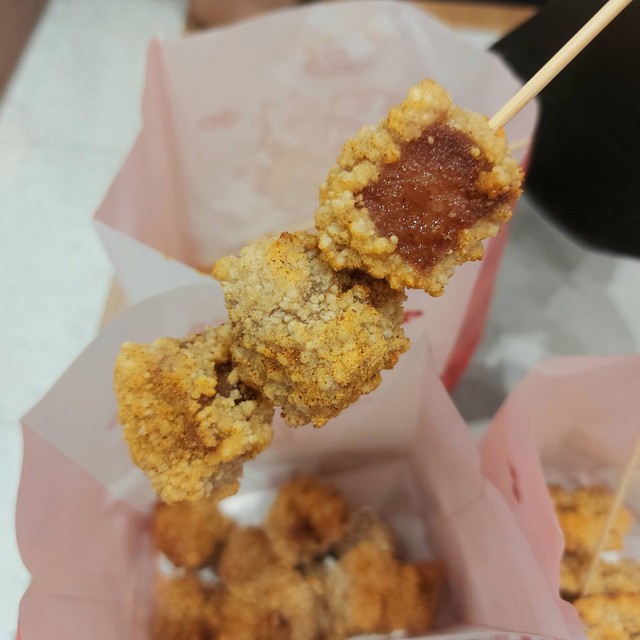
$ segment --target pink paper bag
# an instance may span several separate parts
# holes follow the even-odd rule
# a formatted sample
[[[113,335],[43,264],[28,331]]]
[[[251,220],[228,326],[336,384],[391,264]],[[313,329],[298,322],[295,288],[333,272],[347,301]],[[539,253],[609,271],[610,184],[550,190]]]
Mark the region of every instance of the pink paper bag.
[[[556,592],[559,587],[559,567],[564,545],[547,490],[547,482],[578,483],[606,483],[614,488],[640,431],[640,415],[638,411],[638,399],[640,392],[640,355],[609,357],[578,357],[550,360],[536,367],[510,395],[500,409],[480,443],[480,453],[483,473],[499,489],[528,539],[537,560],[550,580],[549,585]],[[630,542],[640,560],[640,469],[633,478],[626,502],[635,513],[636,523]]]
[[[405,329],[413,345],[393,370],[384,373],[382,385],[321,429],[306,427],[291,430],[278,421],[273,446],[247,466],[240,493],[221,503],[228,510],[241,503],[240,514],[256,516],[266,504],[256,499],[273,488],[292,470],[301,468],[341,479],[341,486],[354,504],[372,504],[403,533],[403,543],[418,556],[425,552],[444,561],[449,584],[445,626],[429,635],[437,637],[483,637],[481,631],[505,630],[569,640],[573,637],[548,576],[504,497],[483,474],[477,447],[444,388],[431,354],[425,325],[409,321]],[[155,498],[144,475],[131,462],[118,424],[112,386],[112,365],[123,340],[150,341],[160,335],[180,336],[206,321],[219,322],[225,315],[220,288],[214,282],[175,289],[138,304],[117,320],[77,359],[46,396],[24,417],[25,459],[17,510],[18,542],[24,561],[34,580],[21,605],[20,625],[24,640],[124,640],[144,638],[152,605],[153,558],[149,542],[148,517]]]
[[[401,2],[367,2],[350,0],[281,11],[229,27],[177,40],[156,40],[150,45],[142,109],[144,125],[136,142],[95,217],[98,228],[130,304],[172,288],[205,280],[213,262],[263,235],[311,225],[319,190],[341,147],[363,125],[378,122],[390,107],[403,99],[409,87],[427,76],[441,83],[461,106],[491,115],[518,90],[520,84],[495,55],[479,51],[415,7]],[[428,329],[436,363],[448,385],[452,385],[465,367],[480,337],[505,236],[488,242],[486,260],[459,267],[443,298],[435,299],[412,291],[408,308]],[[532,139],[536,110],[532,104],[506,127],[509,140],[518,143]]]

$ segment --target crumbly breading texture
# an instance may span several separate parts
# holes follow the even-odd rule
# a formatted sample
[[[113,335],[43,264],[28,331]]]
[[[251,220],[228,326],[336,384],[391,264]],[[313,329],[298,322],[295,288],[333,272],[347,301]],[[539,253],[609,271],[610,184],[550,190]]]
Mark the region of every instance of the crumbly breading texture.
[[[401,326],[404,294],[391,289],[385,281],[373,279],[361,272],[336,273],[320,255],[316,236],[302,232],[262,240],[244,248],[238,257],[232,256],[219,260],[214,267],[214,275],[222,284],[233,333],[232,356],[242,380],[263,392],[267,398],[282,409],[284,418],[291,427],[313,422],[314,426],[321,426],[361,396],[375,389],[381,382],[380,371],[393,367],[408,345]]]
[[[155,547],[167,557],[175,566],[190,569],[200,568],[214,561],[234,526],[233,522],[226,518],[218,511],[216,498],[206,498],[197,502],[186,502],[173,504],[157,503],[154,514],[152,534]]]
[[[483,254],[482,240],[497,234],[501,225],[510,219],[513,201],[521,194],[522,170],[509,154],[503,130],[492,132],[486,117],[458,108],[445,90],[431,80],[426,80],[411,88],[403,102],[389,111],[387,118],[374,127],[364,127],[354,138],[347,141],[320,192],[320,202],[315,214],[315,224],[320,236],[319,246],[326,260],[336,269],[363,269],[376,278],[387,278],[393,288],[411,287],[423,289],[432,295],[440,295],[457,265],[467,261],[480,259]],[[454,204],[471,199],[471,192],[496,205],[464,229],[447,232],[445,227],[457,214],[452,211],[425,229],[423,224],[415,224],[424,245],[429,246],[441,232],[450,237],[444,253],[429,267],[416,266],[401,255],[406,240],[395,235],[385,235],[379,231],[363,200],[363,190],[374,187],[392,164],[396,169],[411,145],[420,139],[425,130],[434,125],[442,125],[459,138],[465,136],[464,162],[477,161],[483,165],[474,184],[466,187],[444,182],[440,190],[436,185],[430,202],[446,197],[457,199]],[[393,179],[389,187],[393,198],[400,202],[404,194],[399,192],[399,180]],[[427,131],[429,145],[440,144]],[[449,173],[456,159],[452,158],[444,170]],[[418,204],[421,213],[434,205]],[[443,194],[454,189],[457,194]],[[391,205],[391,214],[398,210]]]
[[[432,626],[443,573],[437,563],[429,562],[414,564],[398,562],[391,553],[383,551],[371,540],[364,540],[348,551],[332,567],[326,568],[325,583],[328,596],[331,625],[330,638],[342,638],[365,633],[387,633],[398,630],[404,630],[410,634],[420,634]]]
[[[596,547],[612,503],[613,495],[608,487],[596,485],[585,486],[570,490],[557,486],[550,486],[549,490],[553,503],[559,525],[563,533],[565,541],[565,549],[566,553],[589,554]],[[623,540],[631,525],[631,515],[628,509],[621,507],[618,511],[604,548],[606,550],[620,550],[623,546]]]
[[[288,482],[282,486],[269,511],[265,525],[265,530],[274,551],[286,565],[293,566],[307,564],[326,553],[342,539],[346,532],[350,513],[349,506],[337,490],[310,477],[299,477]]]
[[[640,594],[601,594],[586,596],[578,599],[573,602],[586,628],[587,636],[590,640],[637,640],[640,636]]]
[[[640,562],[630,558],[625,558],[615,562],[601,561],[597,566],[595,575],[589,586],[589,594],[640,593]],[[564,598],[571,600],[578,596],[582,588],[585,576],[589,566],[589,557],[575,554],[565,554],[561,560],[560,583],[560,591]]]
[[[184,339],[160,338],[149,344],[124,343],[116,362],[114,381],[120,419],[133,461],[147,474],[154,489],[164,502],[196,501],[208,496],[214,496],[219,499],[236,492],[244,461],[253,457],[268,446],[272,437],[273,408],[270,402],[261,394],[240,381],[230,359],[231,330],[227,324],[216,328],[208,328]]]

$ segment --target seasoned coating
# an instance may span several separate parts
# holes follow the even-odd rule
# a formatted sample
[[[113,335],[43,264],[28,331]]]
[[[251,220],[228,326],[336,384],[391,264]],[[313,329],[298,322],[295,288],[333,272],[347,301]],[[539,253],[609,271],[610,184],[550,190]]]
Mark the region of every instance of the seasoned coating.
[[[156,609],[152,622],[150,635],[152,640],[210,640],[209,608],[211,610],[211,600],[217,598],[216,593],[220,588],[208,588],[202,585],[196,573],[187,573],[182,576],[160,578],[156,586]]]
[[[157,503],[154,514],[152,535],[155,547],[167,557],[175,566],[190,569],[200,568],[214,561],[217,555],[233,528],[234,524],[220,513],[215,498],[205,498],[197,502],[187,502],[171,504]]]
[[[267,398],[282,409],[284,419],[293,427],[311,422],[320,427],[362,395],[375,389],[381,382],[380,371],[393,367],[408,345],[401,326],[403,293],[392,290],[385,281],[373,279],[362,273],[335,272],[319,254],[316,236],[305,232],[264,239],[243,249],[238,257],[225,257],[215,264],[213,274],[222,284],[233,333],[232,356],[241,379],[253,387],[261,389]]]
[[[574,490],[568,490],[558,486],[550,486],[549,490],[553,503],[559,525],[562,530],[565,540],[565,552],[587,555],[595,548],[604,526],[612,502],[613,496],[608,487],[595,485],[580,487]],[[631,515],[628,509],[621,507],[618,511],[604,548],[608,550],[620,550],[623,546],[623,540],[631,525]]]
[[[497,235],[501,225],[510,219],[512,204],[521,193],[522,171],[509,155],[503,130],[492,132],[486,117],[458,108],[445,90],[430,79],[411,88],[404,102],[389,111],[387,118],[374,127],[364,127],[354,138],[347,141],[320,192],[320,203],[315,215],[315,224],[320,236],[319,246],[326,260],[336,269],[362,269],[377,278],[386,278],[394,289],[406,287],[423,289],[432,295],[439,295],[458,264],[483,257],[482,239]]]
[[[626,558],[616,562],[601,561],[597,566],[595,575],[590,584],[589,593],[594,594],[640,593],[640,562],[630,558]],[[589,557],[572,554],[565,554],[561,561],[560,584],[560,592],[565,599],[572,600],[580,593],[589,564]]]
[[[262,572],[243,588],[230,589],[230,595],[223,602],[221,612],[221,623],[216,640],[317,640],[320,636],[318,609],[321,606],[316,593],[309,581],[293,569],[280,566]]]
[[[252,581],[256,576],[281,565],[281,561],[275,553],[267,536],[263,529],[258,527],[237,528],[231,533],[221,553],[217,567],[218,576],[232,590],[237,586],[241,588]]]
[[[346,553],[331,566],[326,568],[325,581],[329,604],[331,627],[328,637],[337,639],[365,633],[388,633],[402,629],[411,635],[419,635],[433,625],[439,592],[442,581],[442,569],[437,563],[427,562],[413,564],[398,562],[392,554],[381,551],[375,543],[365,539]]]
[[[147,474],[154,489],[164,502],[197,501],[209,495],[220,499],[237,491],[243,461],[253,457],[269,445],[272,435],[273,407],[261,394],[240,381],[230,361],[230,329],[227,324],[217,328],[208,328],[184,339],[160,338],[150,344],[124,343],[116,363],[114,379],[120,418],[133,461]]]
[[[295,566],[307,564],[326,553],[339,542],[346,532],[350,514],[349,506],[337,489],[306,476],[293,479],[283,485],[275,499],[267,517],[265,528],[273,549],[286,565]]]
[[[345,534],[341,540],[337,543],[331,553],[339,558],[348,551],[364,541],[368,541],[382,552],[387,553],[393,553],[396,547],[393,534],[389,528],[371,509],[364,508],[352,513],[347,525]]]
[[[640,594],[619,594],[611,595],[599,594],[579,598],[573,603],[577,610],[580,617],[586,628],[587,637],[591,640],[636,640],[640,635]]]

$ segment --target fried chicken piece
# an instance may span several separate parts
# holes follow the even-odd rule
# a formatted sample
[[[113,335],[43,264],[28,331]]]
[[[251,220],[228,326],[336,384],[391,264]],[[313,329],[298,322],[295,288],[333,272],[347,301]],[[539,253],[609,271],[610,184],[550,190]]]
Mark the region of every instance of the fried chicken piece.
[[[393,553],[396,547],[393,534],[388,526],[371,510],[367,508],[363,508],[352,514],[347,525],[345,535],[332,550],[332,554],[339,558],[352,548],[365,541],[369,542],[382,552],[387,553]]]
[[[292,479],[282,486],[269,511],[265,525],[265,530],[274,551],[284,563],[290,566],[306,565],[326,553],[339,542],[346,532],[350,514],[349,506],[337,490],[310,477],[305,476]]]
[[[609,562],[601,561],[597,566],[595,575],[590,584],[589,591],[590,595],[599,594],[634,593],[640,594],[640,563],[634,559],[626,558],[616,562]],[[585,576],[589,566],[589,557],[575,554],[565,554],[561,561],[560,584],[560,592],[565,599],[571,600],[577,597],[582,588]]]
[[[591,595],[579,598],[573,603],[580,617],[586,628],[587,637],[591,640],[634,640],[640,637],[640,594],[635,594]]]
[[[364,540],[348,551],[331,566],[325,567],[324,581],[330,612],[330,629],[327,636],[335,640],[366,633],[386,633],[403,630],[409,634],[418,635],[430,628],[433,624],[442,578],[442,567],[436,562],[402,563],[395,559],[392,553],[384,552],[372,540]]]
[[[320,255],[315,236],[304,231],[264,239],[243,249],[238,257],[225,257],[215,264],[213,273],[222,285],[233,331],[232,356],[241,379],[253,387],[261,389],[267,398],[282,409],[284,418],[289,425],[297,426],[311,422],[316,426],[323,425],[362,395],[375,389],[381,382],[380,371],[393,367],[408,345],[401,326],[403,293],[391,289],[385,281],[373,279],[361,272],[335,272]]]
[[[565,538],[565,552],[589,555],[596,546],[602,531],[614,497],[607,487],[595,486],[581,487],[574,490],[568,490],[558,486],[550,486],[549,491],[555,508],[557,520]],[[605,546],[604,550],[620,550],[623,546],[623,539],[631,525],[631,515],[627,508],[621,507],[618,511]]]
[[[321,603],[310,581],[291,568],[279,565],[262,571],[250,582],[246,583],[242,588],[230,589],[229,595],[223,602],[221,612],[221,623],[215,640],[318,640],[320,636],[319,617],[318,613]]]
[[[220,499],[237,491],[243,462],[253,457],[268,446],[272,437],[273,406],[259,392],[240,381],[230,359],[231,332],[228,324],[215,328],[208,328],[184,339],[160,338],[149,344],[124,343],[116,363],[114,379],[120,419],[133,461],[147,474],[154,489],[164,502],[197,501],[209,495]]]
[[[157,503],[154,514],[152,535],[155,547],[167,557],[175,566],[190,569],[200,568],[213,562],[234,527],[233,523],[219,512],[215,498],[205,498],[197,502],[187,502],[171,504]]]
[[[281,561],[275,553],[267,536],[263,529],[258,527],[238,528],[231,533],[221,553],[217,566],[217,573],[221,580],[232,590],[236,587],[241,588],[251,582],[255,577],[280,565]]]
[[[182,576],[160,578],[156,586],[156,607],[151,626],[151,640],[208,640],[212,639],[211,630],[211,612],[215,612],[216,608],[211,603],[218,600],[220,596],[221,587],[206,587],[202,585],[196,573],[187,573]]]
[[[419,288],[439,296],[457,264],[482,258],[482,240],[497,234],[501,225],[510,219],[512,205],[521,193],[522,171],[509,155],[503,130],[495,132],[488,127],[488,118],[456,107],[447,92],[433,81],[426,80],[411,88],[404,102],[389,111],[387,118],[374,127],[364,127],[354,138],[347,141],[320,192],[320,203],[315,215],[315,224],[320,236],[319,246],[325,259],[336,269],[362,269],[377,278],[386,278],[394,289]]]

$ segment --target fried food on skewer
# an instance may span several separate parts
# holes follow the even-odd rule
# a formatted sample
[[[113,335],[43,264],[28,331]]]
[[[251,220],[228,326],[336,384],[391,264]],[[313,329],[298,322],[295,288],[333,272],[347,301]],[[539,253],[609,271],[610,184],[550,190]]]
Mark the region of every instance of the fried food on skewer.
[[[586,627],[586,633],[589,640],[636,640],[640,635],[640,594],[631,594],[624,593],[615,595],[608,594],[590,595],[579,598],[573,603]]]
[[[307,564],[326,553],[344,537],[350,514],[349,506],[339,492],[332,487],[309,477],[299,477],[291,480],[282,486],[268,514],[265,526],[265,530],[275,553],[289,566],[295,566]]]
[[[219,512],[216,499],[210,497],[196,502],[186,502],[171,504],[157,503],[154,513],[152,535],[155,547],[167,557],[175,566],[190,569],[200,568],[215,561],[218,553],[234,528],[233,523]]]
[[[325,259],[336,269],[362,269],[377,278],[386,278],[394,289],[406,287],[423,289],[432,295],[439,295],[458,264],[483,257],[482,239],[497,235],[501,225],[510,219],[512,205],[521,193],[522,170],[509,155],[504,133],[491,131],[487,118],[455,106],[447,92],[433,81],[426,80],[410,89],[406,99],[375,127],[364,127],[354,138],[347,141],[320,192],[320,204],[315,215],[315,224],[320,236],[319,246]]]
[[[237,372],[230,360],[230,326],[223,325],[217,328],[209,328],[181,340],[161,338],[150,344],[124,343],[116,363],[114,382],[119,409],[119,416],[133,461],[147,474],[155,490],[164,502],[195,501],[210,496],[220,499],[237,491],[243,463],[267,447],[272,437],[273,406],[264,396],[238,379]]]
[[[616,562],[601,561],[597,566],[596,573],[590,585],[589,594],[640,593],[640,562],[630,558],[624,558]],[[561,560],[560,588],[561,594],[565,599],[572,600],[578,596],[582,588],[585,575],[589,565],[590,556],[580,556],[576,554],[565,554]]]
[[[213,273],[222,285],[232,326],[231,354],[241,379],[264,394],[275,405],[282,407],[284,419],[293,427],[311,422],[320,427],[362,395],[375,389],[381,382],[380,371],[393,367],[408,345],[401,326],[403,293],[391,289],[384,280],[376,280],[361,272],[335,272],[319,254],[316,236],[302,232],[262,240],[243,249],[238,257],[225,257],[215,264]]]
[[[595,485],[591,486],[579,487],[574,490],[568,490],[558,486],[550,486],[549,490],[554,506],[559,525],[564,535],[566,552],[589,555],[595,547],[602,531],[614,496],[607,487]],[[604,550],[621,550],[623,545],[623,539],[631,525],[631,515],[628,509],[621,507],[617,513]]]

